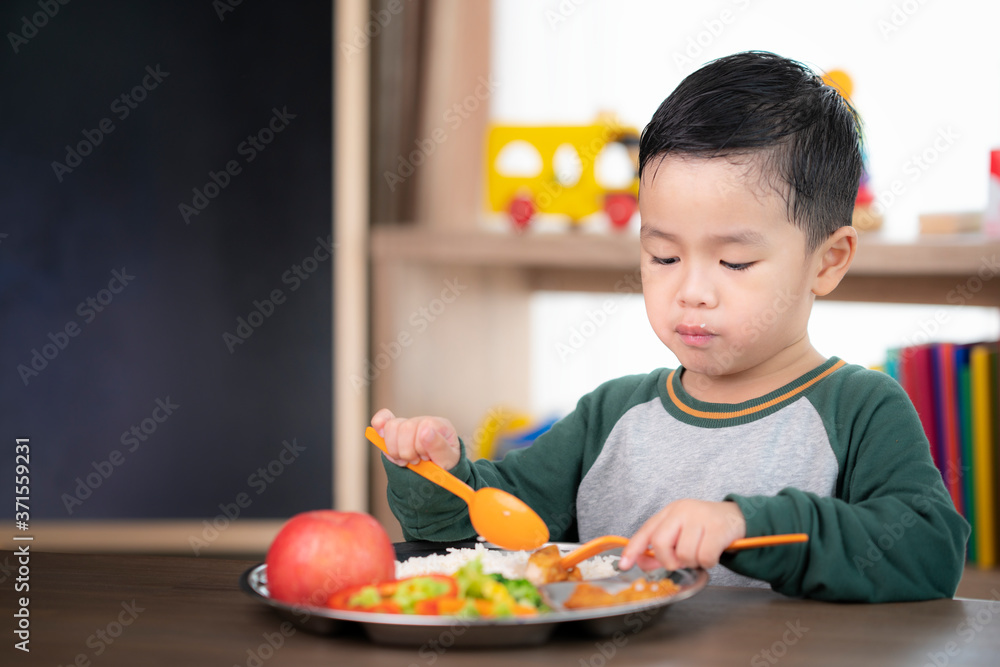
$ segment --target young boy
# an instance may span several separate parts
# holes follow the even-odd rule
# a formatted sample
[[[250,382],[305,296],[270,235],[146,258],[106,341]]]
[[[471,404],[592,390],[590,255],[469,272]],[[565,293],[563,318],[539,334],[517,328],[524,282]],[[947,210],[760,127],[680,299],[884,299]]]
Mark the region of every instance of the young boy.
[[[713,61],[685,79],[658,109],[640,139],[641,273],[647,316],[658,337],[679,359],[681,367],[609,381],[581,399],[576,409],[527,449],[510,453],[502,462],[469,461],[451,423],[439,417],[398,418],[383,408],[371,420],[388,445],[389,502],[408,539],[451,541],[474,537],[464,502],[399,466],[430,458],[476,488],[496,485],[523,499],[545,519],[553,541],[585,541],[605,533],[632,536],[619,565],[711,568],[713,584],[767,585],[784,594],[832,600],[885,601],[953,596],[962,571],[969,526],[956,511],[934,466],[920,421],[902,388],[888,376],[821,355],[808,341],[807,324],[814,298],[830,293],[849,270],[858,240],[850,221],[861,172],[859,120],[850,105],[802,64],[768,53],[747,52]],[[809,543],[727,553],[724,548],[738,537],[804,531]],[[650,546],[656,559],[642,554]]]

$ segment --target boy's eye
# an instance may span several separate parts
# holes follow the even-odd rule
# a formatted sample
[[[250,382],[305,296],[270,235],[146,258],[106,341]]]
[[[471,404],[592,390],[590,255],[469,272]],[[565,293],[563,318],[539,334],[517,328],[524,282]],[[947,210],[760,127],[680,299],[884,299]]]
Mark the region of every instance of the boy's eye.
[[[678,258],[674,257],[664,258],[656,257],[652,257],[652,262],[655,264],[666,265],[670,265],[677,262]]]
[[[723,266],[729,269],[737,271],[743,271],[748,269],[757,262],[736,263],[732,263],[724,261],[719,261]]]

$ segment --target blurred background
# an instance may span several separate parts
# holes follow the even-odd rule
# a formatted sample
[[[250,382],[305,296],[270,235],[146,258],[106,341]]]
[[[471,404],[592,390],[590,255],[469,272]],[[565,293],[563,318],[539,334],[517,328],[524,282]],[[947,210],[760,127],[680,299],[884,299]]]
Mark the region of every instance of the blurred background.
[[[543,3],[515,0],[495,3],[493,10],[493,73],[500,84],[491,100],[491,117],[500,122],[535,124],[589,123],[601,111],[614,111],[626,123],[642,129],[664,97],[686,76],[708,60],[744,50],[762,49],[800,60],[819,73],[845,70],[854,82],[851,98],[864,120],[872,189],[885,210],[879,237],[906,243],[919,237],[918,216],[923,213],[981,211],[986,207],[990,149],[1000,147],[1000,88],[985,72],[1000,72],[1000,54],[988,46],[1000,16],[1000,7],[965,1],[945,6],[914,2],[847,2],[836,5],[775,0],[696,3],[643,1]],[[677,363],[649,329],[639,296],[619,296],[621,313],[588,340],[587,354],[559,355],[556,345],[569,340],[569,323],[584,322],[588,311],[598,310],[607,296],[543,292],[535,296],[532,307],[532,409],[546,413],[571,410],[581,386],[593,386],[607,378]],[[810,337],[821,352],[867,366],[882,364],[887,348],[910,343],[922,320],[934,317],[944,306],[819,303],[811,320]],[[937,337],[962,342],[996,338],[1000,321],[993,310],[951,307]],[[955,135],[954,143],[939,142],[933,143],[942,129]],[[890,190],[896,180],[903,183],[899,196]]]
[[[5,2],[0,18],[8,43],[0,61],[0,170],[0,332],[0,423],[4,439],[32,438],[32,510],[55,548],[129,548],[209,555],[262,552],[281,519],[303,510],[330,506],[371,511],[399,536],[385,505],[381,468],[361,434],[372,412],[386,406],[401,414],[440,414],[453,420],[473,450],[487,454],[510,424],[529,430],[569,411],[579,397],[607,379],[677,363],[648,327],[635,276],[637,215],[615,227],[604,209],[576,217],[540,210],[522,227],[508,205],[491,207],[489,136],[495,126],[581,127],[614,117],[614,127],[641,130],[664,97],[687,75],[712,58],[758,48],[801,60],[822,74],[838,70],[850,77],[852,101],[864,119],[871,208],[881,223],[863,234],[858,264],[839,299],[817,303],[809,332],[819,351],[867,366],[882,365],[889,349],[936,339],[964,343],[998,338],[1000,290],[987,280],[958,300],[996,246],[975,227],[987,205],[991,150],[1000,147],[1000,54],[994,46],[1000,6],[980,2],[854,1],[837,4],[758,0],[688,3],[645,0],[344,0],[335,2],[130,4],[105,0],[46,11],[38,1]],[[569,191],[595,168],[594,154],[552,166],[558,191]],[[922,233],[920,217],[944,213],[946,233]],[[136,277],[118,294],[108,282],[123,268]],[[88,297],[104,308],[88,320]],[[167,417],[157,399],[180,405]],[[619,173],[612,189],[629,190]],[[10,479],[12,454],[0,466]]]
[[[820,352],[879,369],[902,348],[933,343],[990,343],[994,377],[1000,294],[994,281],[996,241],[983,233],[983,214],[1000,177],[993,152],[1000,146],[1000,86],[982,73],[999,71],[1000,55],[989,46],[1000,9],[970,2],[939,6],[916,2],[822,3],[728,1],[707,3],[514,0],[490,3],[422,3],[419,16],[402,12],[373,43],[373,148],[369,190],[372,226],[372,361],[372,408],[391,407],[399,414],[441,414],[453,419],[472,451],[488,457],[530,443],[533,433],[572,409],[579,397],[607,379],[677,363],[648,327],[635,273],[637,216],[616,221],[609,200],[630,195],[630,178],[610,167],[613,144],[626,148],[670,91],[687,75],[714,58],[750,49],[769,50],[804,62],[847,94],[864,119],[867,170],[854,218],[863,236],[855,266],[838,291],[815,306],[809,335]],[[925,367],[906,380],[911,395],[934,406],[957,393]],[[374,467],[372,507],[387,517],[377,493],[383,485]],[[453,302],[443,302],[445,286],[457,280],[464,290]],[[922,403],[920,410],[933,443],[938,424]],[[375,19],[393,6],[386,1],[369,13]]]

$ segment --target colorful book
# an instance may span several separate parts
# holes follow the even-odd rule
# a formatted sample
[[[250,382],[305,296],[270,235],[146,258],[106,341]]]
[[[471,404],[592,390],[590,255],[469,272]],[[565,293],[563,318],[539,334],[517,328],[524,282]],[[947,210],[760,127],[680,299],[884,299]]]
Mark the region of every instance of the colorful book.
[[[994,520],[993,525],[994,548],[995,558],[1000,562],[1000,340],[996,343],[991,343],[992,396],[993,400],[992,412],[993,418],[992,459],[992,468],[989,474],[990,476],[993,496],[990,505],[993,509]]]
[[[898,348],[894,348],[887,351],[886,360],[884,367],[884,372],[901,384],[902,384],[899,371],[899,357],[900,351]]]
[[[996,514],[994,484],[995,467],[994,462],[994,412],[996,404],[992,389],[995,360],[995,345],[974,345],[970,352],[970,374],[972,393],[972,474],[974,478],[973,495],[975,522],[972,528],[976,534],[975,562],[982,568],[990,568],[996,564]]]
[[[989,346],[990,388],[991,404],[990,408],[991,422],[991,438],[988,444],[989,458],[989,468],[987,474],[989,481],[987,502],[992,519],[992,528],[990,532],[992,538],[994,562],[991,567],[997,567],[1000,562],[1000,501],[1000,478],[998,478],[998,463],[1000,463],[1000,453],[997,448],[998,438],[1000,438],[1000,412],[998,412],[998,396],[998,381],[1000,381],[1000,367],[998,367],[998,342],[990,342]]]
[[[975,482],[972,465],[973,461],[973,445],[972,388],[970,368],[970,346],[957,346],[955,351],[956,355],[955,371],[958,379],[959,399],[959,424],[961,436],[961,448],[963,500],[964,517],[973,528],[967,547],[968,559],[974,563],[977,551],[977,535],[975,529]]]
[[[904,349],[901,357],[903,385],[915,407],[929,442],[932,458],[940,471],[944,468],[938,443],[934,394],[934,379],[931,346],[923,345]]]
[[[961,435],[958,414],[958,383],[955,371],[955,344],[943,343],[933,347],[936,373],[935,397],[936,401],[938,436],[941,452],[942,465],[940,469],[946,487],[958,511],[964,515],[960,450],[961,446]]]
[[[962,513],[972,528],[968,543],[967,560],[983,568],[1000,567],[1000,340],[967,344],[937,343],[893,350],[887,353],[885,371],[897,380],[911,399],[929,443],[930,452],[941,473],[948,494],[958,511]]]

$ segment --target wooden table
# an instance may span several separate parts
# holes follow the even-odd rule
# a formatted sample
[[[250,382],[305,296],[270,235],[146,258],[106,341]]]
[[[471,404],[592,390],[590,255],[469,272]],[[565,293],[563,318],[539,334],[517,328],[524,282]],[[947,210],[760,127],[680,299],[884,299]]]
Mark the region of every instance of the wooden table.
[[[282,632],[282,619],[238,589],[238,579],[254,562],[216,559],[123,555],[82,555],[35,552],[30,554],[30,655],[13,649],[18,596],[14,591],[18,565],[13,553],[0,551],[0,590],[4,665],[183,666],[264,667],[326,665],[420,667],[527,665],[545,666],[739,665],[996,665],[1000,664],[1000,590],[992,600],[951,600],[879,605],[834,604],[785,598],[770,591],[711,587],[672,608],[659,622],[633,635],[605,639],[556,633],[552,641],[539,647],[487,650],[393,648],[371,644],[363,635],[342,637],[317,636],[301,631]]]

